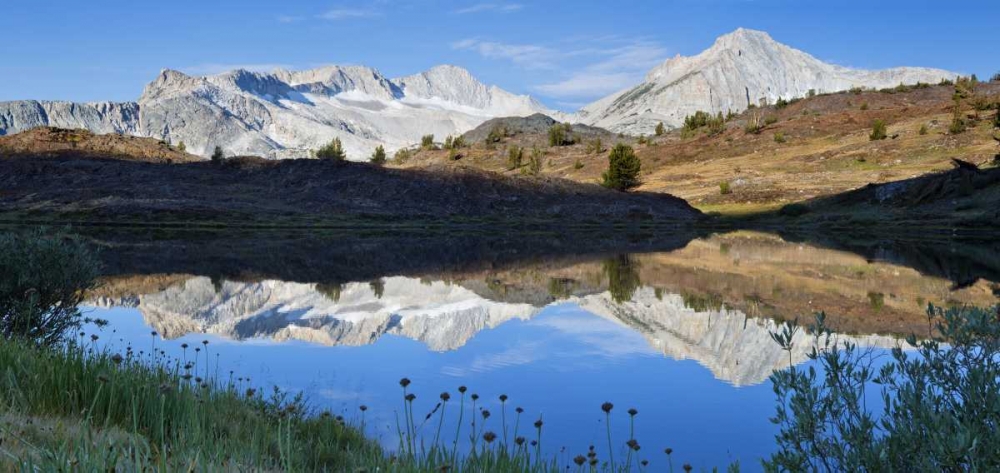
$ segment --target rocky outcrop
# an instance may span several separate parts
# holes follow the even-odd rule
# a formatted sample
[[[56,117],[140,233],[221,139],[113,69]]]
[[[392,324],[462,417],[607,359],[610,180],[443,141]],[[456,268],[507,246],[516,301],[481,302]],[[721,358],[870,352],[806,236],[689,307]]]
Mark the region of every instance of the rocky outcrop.
[[[686,116],[700,110],[712,113],[740,112],[752,105],[775,102],[779,98],[789,99],[806,96],[811,91],[818,93],[843,91],[855,87],[883,88],[920,82],[936,83],[945,78],[952,79],[958,74],[938,69],[904,67],[873,71],[854,69],[825,63],[806,53],[777,42],[766,33],[741,28],[717,39],[712,47],[693,57],[675,57],[649,71],[643,83],[600,100],[583,108],[577,118],[584,123],[632,134],[652,133],[659,122],[671,127],[679,127]]]

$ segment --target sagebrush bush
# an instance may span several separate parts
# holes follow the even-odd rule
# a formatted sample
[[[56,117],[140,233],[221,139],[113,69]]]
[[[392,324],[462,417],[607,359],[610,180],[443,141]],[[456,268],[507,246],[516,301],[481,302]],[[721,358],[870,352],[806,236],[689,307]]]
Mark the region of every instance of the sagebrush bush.
[[[905,340],[916,352],[893,347],[889,361],[881,364],[879,356],[852,343],[841,341],[825,327],[825,315],[820,313],[810,330],[818,341],[808,356],[819,365],[818,369],[792,366],[770,376],[779,403],[773,421],[781,429],[776,439],[779,450],[764,462],[768,471],[995,471],[1000,468],[1000,353],[1000,306],[985,309],[962,307],[943,309],[928,305],[928,332],[920,342],[912,335]],[[792,323],[771,337],[790,354],[797,327]],[[869,389],[879,389],[882,401],[881,411],[869,408]]]

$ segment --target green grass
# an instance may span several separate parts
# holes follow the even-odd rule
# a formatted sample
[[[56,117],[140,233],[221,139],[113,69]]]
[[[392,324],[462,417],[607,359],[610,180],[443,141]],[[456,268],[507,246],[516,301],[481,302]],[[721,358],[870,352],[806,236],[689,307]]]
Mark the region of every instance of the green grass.
[[[311,409],[300,396],[290,396],[277,390],[265,394],[252,389],[243,379],[220,382],[205,380],[211,346],[206,344],[197,364],[194,349],[185,349],[185,361],[141,352],[114,353],[95,349],[94,342],[83,337],[57,348],[42,348],[12,339],[0,343],[0,446],[0,470],[43,471],[395,471],[538,471],[641,471],[645,470],[637,454],[615,464],[598,461],[596,450],[563,462],[542,453],[542,421],[522,418],[522,411],[502,402],[502,410],[489,420],[476,396],[464,393],[451,400],[444,398],[426,419],[416,417],[413,394],[403,387],[401,409],[397,417],[398,449],[391,455],[363,434],[365,410],[358,411],[359,419],[349,420]],[[452,432],[442,432],[441,425],[458,415],[460,428]],[[622,451],[632,451],[622,442]]]
[[[0,445],[0,463],[11,463],[45,471],[66,470],[71,464],[81,471],[118,469],[126,471],[154,468],[162,470],[215,469],[319,469],[340,470],[377,462],[384,456],[378,446],[363,437],[360,432],[329,416],[309,412],[301,399],[275,392],[266,397],[235,382],[223,385],[184,379],[186,373],[199,373],[205,368],[195,365],[190,372],[179,362],[169,364],[158,362],[146,355],[101,353],[74,344],[54,349],[37,348],[14,340],[0,344],[0,366],[5,367],[0,382],[0,415],[9,421],[0,423],[0,433],[7,441]]]

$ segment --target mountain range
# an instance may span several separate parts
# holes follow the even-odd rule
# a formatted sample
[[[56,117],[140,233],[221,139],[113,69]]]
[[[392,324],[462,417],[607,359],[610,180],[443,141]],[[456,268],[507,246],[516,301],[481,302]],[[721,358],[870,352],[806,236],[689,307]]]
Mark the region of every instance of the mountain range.
[[[686,116],[698,110],[713,112],[740,111],[759,103],[804,96],[810,92],[833,92],[856,87],[884,88],[904,83],[935,82],[958,75],[939,69],[898,68],[875,71],[852,69],[825,63],[805,53],[776,42],[766,33],[741,28],[718,39],[712,47],[693,57],[675,57],[649,71],[643,83],[588,105],[573,115],[550,110],[532,98],[481,83],[462,67],[443,65],[411,76],[389,79],[373,68],[358,66],[331,66],[301,71],[277,70],[267,73],[238,70],[200,77],[165,69],[147,86],[136,102],[81,103],[31,100],[0,102],[0,136],[42,126],[88,129],[98,133],[114,133],[156,138],[178,146],[183,142],[187,151],[207,157],[219,145],[230,155],[258,155],[274,159],[303,157],[334,138],[341,139],[350,159],[364,160],[378,144],[391,151],[417,143],[423,135],[432,134],[440,141],[446,136],[464,133],[492,118],[542,113],[559,120],[602,127],[617,133],[651,133],[660,121],[669,127],[679,127]]]

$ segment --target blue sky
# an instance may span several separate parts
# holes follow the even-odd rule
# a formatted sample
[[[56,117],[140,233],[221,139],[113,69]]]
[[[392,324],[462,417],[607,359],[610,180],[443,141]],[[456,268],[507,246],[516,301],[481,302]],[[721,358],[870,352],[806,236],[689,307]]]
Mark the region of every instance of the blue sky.
[[[374,67],[391,77],[414,73],[441,63],[461,65],[488,84],[495,84],[513,92],[531,94],[554,108],[570,109],[639,82],[647,70],[674,54],[693,55],[710,46],[715,38],[740,26],[767,31],[777,40],[831,62],[852,67],[878,68],[904,65],[938,67],[985,77],[1000,70],[1000,38],[997,34],[1000,1],[965,1],[961,5],[930,1],[692,0],[666,1],[461,1],[412,0],[354,1],[179,0],[156,2],[126,0],[4,0],[0,12],[0,28],[5,38],[0,49],[0,100],[30,99],[95,100],[134,100],[162,68],[172,68],[199,75],[237,67],[268,70],[275,67],[306,68],[327,64],[360,64]]]

